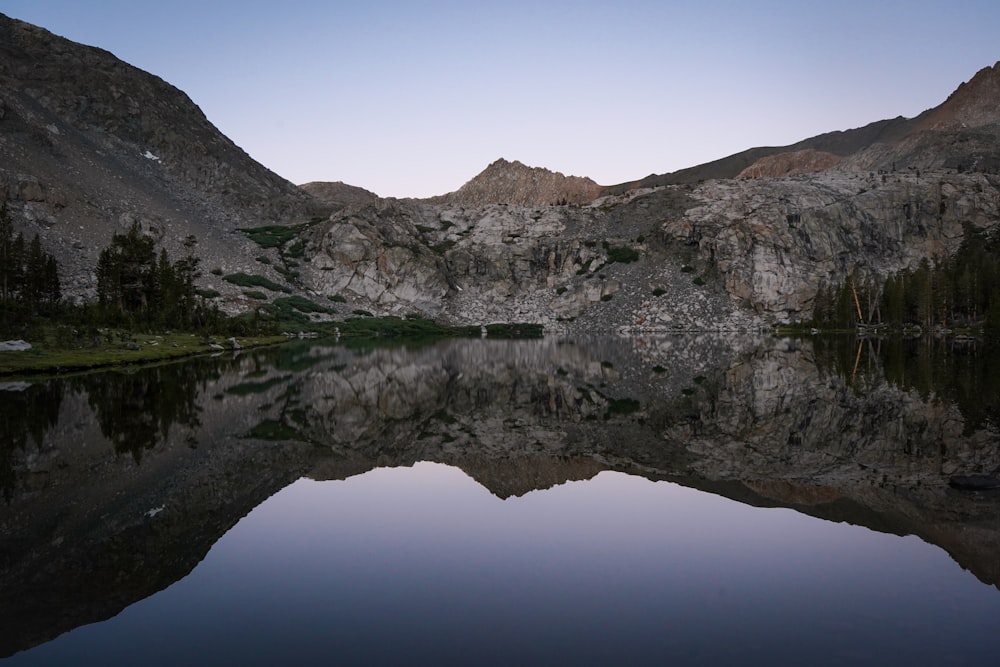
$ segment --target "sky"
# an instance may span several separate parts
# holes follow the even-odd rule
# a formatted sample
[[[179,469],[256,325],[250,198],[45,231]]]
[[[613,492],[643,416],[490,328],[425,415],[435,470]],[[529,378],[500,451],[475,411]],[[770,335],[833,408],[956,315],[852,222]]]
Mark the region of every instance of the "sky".
[[[911,117],[942,102],[959,84],[1000,59],[1000,3],[995,0],[690,1],[460,2],[439,1],[173,0],[169,3],[129,0],[0,0],[0,12],[85,44],[97,46],[185,91],[212,123],[258,161],[292,182],[341,181],[393,197],[424,197],[453,191],[500,157],[610,185],[699,164],[757,146],[785,145],[828,131],[848,129],[899,115]]]

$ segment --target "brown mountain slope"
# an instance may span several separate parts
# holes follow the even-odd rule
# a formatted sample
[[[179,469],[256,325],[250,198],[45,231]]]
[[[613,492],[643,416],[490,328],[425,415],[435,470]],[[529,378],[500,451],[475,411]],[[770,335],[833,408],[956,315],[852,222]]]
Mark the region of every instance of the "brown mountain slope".
[[[507,204],[535,206],[563,203],[585,203],[591,201],[600,194],[602,187],[589,178],[565,175],[542,168],[529,167],[516,160],[512,162],[501,158],[492,163],[483,171],[454,192],[428,199],[429,203],[453,203],[471,206],[479,206],[493,204]]]
[[[710,162],[662,175],[653,174],[642,179],[603,188],[602,194],[618,194],[638,188],[749,176],[777,176],[834,168],[856,171],[919,169],[945,169],[994,173],[1000,169],[1000,63],[981,70],[968,82],[962,84],[945,102],[911,119],[901,117],[875,122],[859,128],[822,134],[785,147],[757,147]],[[827,157],[828,166],[823,166],[816,161],[816,152],[843,158],[839,161]]]
[[[342,209],[351,206],[359,206],[371,203],[378,199],[378,195],[361,187],[354,186],[339,181],[335,182],[312,182],[303,184],[298,187],[311,196],[336,210]]]
[[[246,242],[235,228],[299,220],[316,212],[317,201],[259,164],[215,128],[185,94],[156,77],[124,63],[106,51],[70,42],[45,30],[0,14],[0,195],[7,200],[16,226],[29,236],[39,232],[48,251],[55,254],[62,268],[65,292],[84,295],[94,282],[91,273],[99,250],[109,242],[112,234],[135,221],[172,251],[190,233],[199,239],[199,255],[228,270],[234,270],[232,249]]]

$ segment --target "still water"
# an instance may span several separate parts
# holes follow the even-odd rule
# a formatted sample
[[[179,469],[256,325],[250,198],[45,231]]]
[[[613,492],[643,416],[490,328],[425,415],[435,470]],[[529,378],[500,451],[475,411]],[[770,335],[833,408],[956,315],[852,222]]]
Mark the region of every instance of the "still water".
[[[947,486],[951,474],[990,473],[1000,462],[990,382],[973,378],[985,408],[941,398],[955,373],[902,373],[895,352],[795,341],[670,338],[523,342],[451,341],[428,347],[362,350],[301,346],[140,371],[17,387],[0,395],[5,426],[24,430],[4,451],[0,635],[10,664],[752,664],[991,664],[1000,649],[1000,499],[992,492],[960,492]],[[948,349],[942,369],[976,354],[979,368],[991,363],[984,350]],[[941,351],[915,348],[902,356],[922,360]]]

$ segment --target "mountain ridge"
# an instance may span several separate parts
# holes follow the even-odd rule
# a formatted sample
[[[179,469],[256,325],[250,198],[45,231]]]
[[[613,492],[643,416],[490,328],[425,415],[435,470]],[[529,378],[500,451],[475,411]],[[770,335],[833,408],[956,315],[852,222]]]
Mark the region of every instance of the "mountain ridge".
[[[980,230],[996,224],[1000,166],[1000,116],[995,105],[1000,67],[985,67],[938,106],[910,119],[899,117],[813,137],[785,147],[758,147],[687,169],[612,186],[500,158],[455,192],[425,200],[382,198],[353,184],[313,182],[297,187],[257,163],[218,130],[183,92],[99,49],[76,44],[0,14],[0,190],[17,231],[40,235],[43,247],[60,261],[64,294],[77,301],[94,299],[96,257],[113,235],[135,224],[172,254],[182,254],[181,240],[195,235],[203,272],[197,284],[226,313],[246,312],[264,303],[226,278],[245,274],[290,293],[324,302],[322,317],[337,319],[359,310],[381,315],[419,314],[458,324],[532,320],[556,331],[663,329],[733,330],[808,320],[818,287],[842,282],[851,271],[878,277],[930,260],[941,261],[960,246],[967,223]],[[287,241],[257,243],[247,228],[289,226]]]

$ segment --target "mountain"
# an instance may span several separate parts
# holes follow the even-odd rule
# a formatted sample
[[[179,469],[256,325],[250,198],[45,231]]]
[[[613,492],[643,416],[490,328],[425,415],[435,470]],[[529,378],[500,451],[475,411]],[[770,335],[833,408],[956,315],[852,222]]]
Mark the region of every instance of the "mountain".
[[[879,279],[925,260],[943,261],[959,248],[969,229],[985,233],[1000,222],[1000,66],[984,68],[940,105],[911,119],[900,117],[806,139],[787,147],[759,147],[688,169],[603,188],[591,180],[500,159],[453,193],[425,200],[384,198],[344,183],[308,183],[298,188],[261,166],[219,132],[183,92],[101,50],[69,42],[42,29],[0,16],[0,187],[17,231],[41,236],[43,247],[60,261],[64,293],[75,299],[94,298],[96,257],[114,233],[136,222],[174,255],[187,235],[195,235],[202,271],[199,284],[225,312],[241,312],[290,293],[323,303],[310,317],[343,318],[361,310],[381,315],[423,315],[462,325],[530,320],[564,332],[620,331],[745,330],[810,319],[819,288],[844,282],[849,274]],[[270,287],[248,294],[239,285],[248,281]],[[264,226],[287,226],[283,231],[246,229]]]
[[[602,187],[589,178],[565,175],[542,168],[527,166],[516,160],[511,162],[501,158],[494,162],[455,192],[428,199],[429,203],[446,204],[460,204],[468,206],[481,206],[493,204],[506,204],[526,206],[565,204],[582,204],[593,200],[601,193]]]
[[[911,119],[900,117],[879,121],[851,130],[830,132],[783,147],[757,147],[717,160],[661,175],[653,174],[642,179],[603,188],[602,194],[618,194],[639,188],[692,183],[710,179],[726,179],[740,177],[784,176],[836,168],[854,171],[920,169],[976,170],[997,173],[1000,168],[1000,69],[1000,61],[995,66],[983,68],[968,82],[964,83],[942,104]]]
[[[375,202],[379,196],[363,188],[346,184],[339,182],[310,182],[299,186],[301,190],[335,210],[341,209],[350,206],[356,206],[368,204]]]
[[[29,236],[39,232],[44,246],[60,260],[65,293],[84,295],[94,288],[92,272],[100,249],[109,244],[112,234],[135,223],[179,256],[181,239],[195,234],[204,263],[231,271],[253,264],[251,244],[236,229],[306,219],[326,208],[285,180],[261,166],[211,124],[202,112],[184,93],[155,76],[128,65],[104,50],[76,44],[40,28],[0,15],[0,192],[6,199],[15,222]],[[239,249],[245,257],[236,256],[231,250]]]

